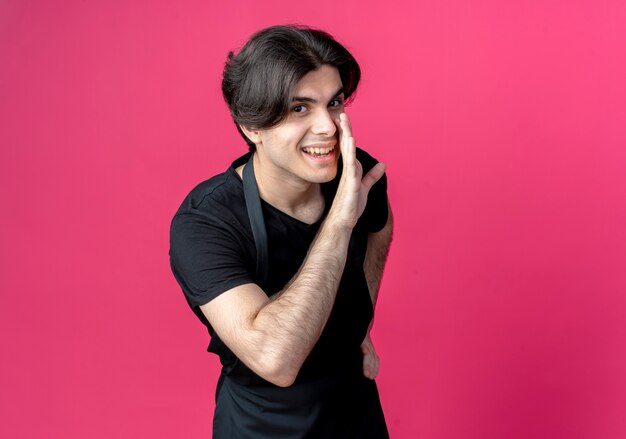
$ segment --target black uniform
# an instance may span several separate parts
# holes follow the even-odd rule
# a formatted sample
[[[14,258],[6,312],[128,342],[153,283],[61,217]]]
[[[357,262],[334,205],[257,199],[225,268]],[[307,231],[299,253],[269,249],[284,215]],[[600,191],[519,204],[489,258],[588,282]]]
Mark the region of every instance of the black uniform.
[[[255,243],[245,205],[242,182],[235,169],[248,161],[248,154],[234,161],[227,171],[200,184],[186,197],[172,221],[170,257],[173,272],[194,312],[207,327],[212,337],[208,350],[219,355],[223,367],[217,390],[213,432],[215,438],[384,438],[388,436],[375,382],[363,377],[361,345],[373,315],[373,309],[363,269],[368,233],[382,230],[388,215],[385,175],[370,190],[367,207],[352,232],[346,265],[331,314],[319,340],[304,363],[293,385],[283,389],[262,379],[241,362],[216,335],[199,308],[225,291],[243,284],[256,283],[270,296],[282,289],[298,270],[332,203],[340,177],[342,164],[335,180],[321,185],[327,206],[320,220],[313,224],[305,224],[262,201],[269,251],[269,274],[264,285],[257,280]],[[357,148],[357,158],[363,166],[364,174],[376,164],[375,159]]]

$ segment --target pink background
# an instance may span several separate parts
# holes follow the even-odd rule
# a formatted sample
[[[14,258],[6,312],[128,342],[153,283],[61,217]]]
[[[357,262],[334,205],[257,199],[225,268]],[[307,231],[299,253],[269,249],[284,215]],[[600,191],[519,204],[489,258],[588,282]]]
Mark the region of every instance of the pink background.
[[[0,1],[0,273],[0,436],[4,438],[209,438],[218,360],[204,351],[209,337],[190,311],[168,269],[168,224],[183,197],[197,183],[226,168],[233,157],[245,151],[220,96],[220,74],[227,51],[239,47],[251,33],[272,23],[299,22],[325,28],[353,50],[364,71],[362,86],[350,112],[359,144],[388,164],[390,194],[396,217],[395,238],[379,301],[374,339],[383,361],[378,383],[393,438],[626,438],[626,32],[626,5],[623,1],[482,1],[312,2],[104,1],[5,1]]]

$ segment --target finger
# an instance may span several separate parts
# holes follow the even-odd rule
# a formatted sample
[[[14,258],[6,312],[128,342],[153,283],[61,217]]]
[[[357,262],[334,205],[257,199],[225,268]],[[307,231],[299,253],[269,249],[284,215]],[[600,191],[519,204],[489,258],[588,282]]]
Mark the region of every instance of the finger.
[[[355,141],[351,134],[351,129],[346,114],[342,113],[339,120],[340,136],[340,149],[344,162],[344,167],[349,166],[353,166],[356,159],[356,150]]]
[[[362,178],[362,184],[367,193],[370,189],[385,173],[386,167],[384,163],[378,163]]]
[[[340,133],[342,140],[353,138],[352,133],[352,129],[348,118],[346,114],[342,113],[339,118],[338,123]]]
[[[372,379],[372,372],[373,372],[369,361],[368,356],[365,356],[363,360],[363,372],[364,376],[370,379]]]
[[[379,364],[378,358],[376,358],[376,355],[371,354],[364,356],[363,371],[365,376],[370,379],[374,379],[378,374]]]
[[[334,123],[335,123],[338,129],[339,135],[339,141],[341,141],[343,137],[352,137],[352,128],[349,119],[345,113],[341,113],[337,119],[334,119]]]
[[[342,123],[342,127],[347,134],[347,135],[352,136],[353,136],[352,131],[352,126],[349,118],[347,114],[345,112],[340,114],[340,120]]]
[[[374,356],[371,367],[372,377],[373,380],[378,374],[379,370],[379,359],[377,355],[374,355]]]
[[[337,127],[337,130],[339,134],[338,139],[340,143],[342,141],[343,133],[343,129],[341,125],[341,119],[339,118],[335,119],[334,118],[334,122]]]

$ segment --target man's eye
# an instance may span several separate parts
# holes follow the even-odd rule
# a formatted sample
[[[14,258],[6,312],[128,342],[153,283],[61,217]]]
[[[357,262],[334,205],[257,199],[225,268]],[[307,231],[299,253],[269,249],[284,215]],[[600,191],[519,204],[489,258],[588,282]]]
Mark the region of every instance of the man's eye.
[[[303,105],[297,105],[292,108],[292,111],[297,113],[301,113],[305,111],[306,111],[306,107]]]
[[[331,101],[330,100],[329,107],[337,108],[335,107],[340,107],[342,104],[343,103],[342,100],[338,99],[335,99]]]

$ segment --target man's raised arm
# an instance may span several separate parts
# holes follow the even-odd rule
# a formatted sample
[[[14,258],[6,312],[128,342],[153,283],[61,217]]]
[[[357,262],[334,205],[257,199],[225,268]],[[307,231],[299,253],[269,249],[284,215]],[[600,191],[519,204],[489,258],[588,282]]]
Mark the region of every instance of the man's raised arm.
[[[328,214],[310,248],[301,268],[284,290],[270,298],[255,284],[242,285],[227,291],[201,307],[204,314],[221,339],[246,365],[261,377],[279,386],[288,386],[293,383],[302,365],[320,336],[330,314],[345,266],[349,241],[353,229],[364,210],[370,188],[384,174],[384,165],[379,163],[363,177],[361,164],[356,160],[356,148],[347,116],[343,113],[340,120],[336,121],[339,128],[343,170],[335,198]]]

